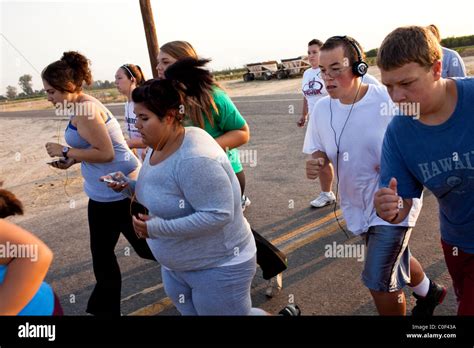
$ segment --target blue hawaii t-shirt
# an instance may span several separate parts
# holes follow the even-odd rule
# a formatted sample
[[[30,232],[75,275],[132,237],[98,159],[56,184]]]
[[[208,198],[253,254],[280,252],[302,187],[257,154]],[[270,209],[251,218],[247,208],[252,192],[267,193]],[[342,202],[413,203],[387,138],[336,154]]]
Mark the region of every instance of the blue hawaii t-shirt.
[[[398,182],[397,190],[399,195],[404,198],[419,198],[424,186],[434,193],[439,201],[441,237],[447,243],[457,247],[465,252],[474,254],[474,78],[455,79],[457,88],[458,100],[454,111],[450,118],[442,124],[434,126],[425,125],[412,117],[395,117],[388,127],[385,135],[382,152],[380,186],[387,187],[392,176],[396,178]]]

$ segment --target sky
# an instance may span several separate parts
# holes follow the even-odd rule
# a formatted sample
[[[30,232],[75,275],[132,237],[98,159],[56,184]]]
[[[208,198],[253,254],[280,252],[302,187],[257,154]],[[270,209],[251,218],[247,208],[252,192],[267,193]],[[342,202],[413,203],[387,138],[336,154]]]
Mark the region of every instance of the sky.
[[[240,67],[247,63],[296,57],[306,53],[307,43],[314,38],[323,40],[335,35],[349,35],[357,39],[366,51],[379,46],[386,35],[397,27],[407,25],[427,25],[433,23],[439,27],[442,37],[474,35],[474,1],[456,1],[450,9],[446,0],[398,0],[394,1],[366,0],[359,1],[349,0],[299,0],[295,1],[247,0],[151,0],[159,45],[174,40],[187,40],[194,46],[200,56],[213,59],[209,67],[216,70]],[[126,62],[141,65],[147,79],[152,77],[142,19],[138,0],[98,0],[26,1],[0,0],[0,96],[5,94],[7,85],[16,86],[19,92],[18,78],[25,74],[33,75],[33,89],[42,89],[41,71],[50,63],[61,58],[63,51],[74,50],[81,52],[92,62],[91,69],[95,80],[114,80],[116,69]]]

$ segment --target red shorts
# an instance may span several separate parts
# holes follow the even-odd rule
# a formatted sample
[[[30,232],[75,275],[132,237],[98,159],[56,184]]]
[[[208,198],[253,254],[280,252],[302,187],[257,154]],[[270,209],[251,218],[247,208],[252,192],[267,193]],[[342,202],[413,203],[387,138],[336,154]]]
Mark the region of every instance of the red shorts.
[[[54,299],[54,303],[53,316],[62,316],[64,315],[63,310],[58,297],[57,298],[57,294],[53,291]]]
[[[458,315],[467,315],[474,316],[474,254],[466,253],[459,249],[446,243],[442,239],[441,241],[447,266],[447,267],[453,282],[453,286],[458,303]]]

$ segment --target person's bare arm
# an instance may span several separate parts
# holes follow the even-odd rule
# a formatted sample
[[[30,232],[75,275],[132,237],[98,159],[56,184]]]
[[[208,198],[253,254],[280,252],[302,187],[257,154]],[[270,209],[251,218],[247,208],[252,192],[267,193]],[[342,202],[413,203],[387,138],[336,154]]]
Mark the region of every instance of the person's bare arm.
[[[144,144],[141,138],[130,138],[132,139],[127,139],[127,144],[131,149],[136,148],[145,148],[148,146]]]
[[[307,100],[304,96],[303,101],[303,112],[301,117],[297,124],[298,127],[304,127],[307,122],[308,116],[308,105]]]
[[[94,109],[94,117],[78,117],[77,128],[80,135],[91,145],[91,149],[70,149],[68,156],[75,159],[92,163],[98,163],[111,162],[114,158],[115,155],[112,143],[104,121],[99,110],[96,106]]]
[[[250,132],[249,128],[247,124],[240,129],[228,131],[222,135],[214,139],[217,141],[217,142],[224,150],[229,149],[233,149],[245,144],[249,141],[250,137]]]
[[[45,277],[53,258],[53,253],[43,242],[31,233],[5,220],[0,219],[0,244],[4,245],[8,242],[15,245],[27,246],[33,250],[37,250],[36,259],[26,258],[0,259],[0,264],[4,264],[8,263],[8,268],[4,279],[0,286],[0,315],[17,315],[31,300],[38,290]]]
[[[76,127],[80,136],[86,140],[92,147],[88,149],[71,148],[68,153],[68,158],[71,158],[77,161],[85,161],[91,163],[100,163],[111,162],[114,158],[115,154],[112,143],[105,124],[98,107],[91,105],[93,106],[83,108],[92,114],[78,114],[76,117],[77,123]],[[51,157],[61,157],[63,145],[52,143],[47,143],[46,146],[48,153]]]

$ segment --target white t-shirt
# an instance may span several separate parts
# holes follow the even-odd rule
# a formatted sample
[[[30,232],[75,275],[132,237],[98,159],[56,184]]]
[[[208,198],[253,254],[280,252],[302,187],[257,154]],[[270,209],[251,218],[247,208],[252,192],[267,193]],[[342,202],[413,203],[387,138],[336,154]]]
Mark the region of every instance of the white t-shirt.
[[[382,86],[382,84],[373,76],[369,74],[365,74],[362,78],[362,83],[369,84],[377,85],[378,86]]]
[[[373,204],[375,192],[379,189],[379,173],[376,168],[380,165],[382,145],[385,131],[393,116],[386,115],[386,110],[392,110],[392,102],[385,87],[371,84],[364,98],[355,103],[349,117],[351,105],[342,104],[339,100],[325,97],[318,101],[310,117],[304,143],[303,152],[309,154],[319,151],[324,152],[334,166],[336,173],[339,177],[339,192],[341,199],[341,208],[349,230],[356,235],[366,232],[369,227],[379,225],[392,225],[377,217]],[[412,209],[409,215],[399,226],[407,226],[414,227],[421,208],[421,201],[414,199]],[[339,141],[339,164],[337,160],[337,149],[335,138]],[[341,132],[347,119],[348,120],[341,136]]]
[[[142,138],[140,133],[136,127],[135,125],[136,123],[136,116],[134,112],[134,105],[133,101],[129,102],[125,102],[125,121],[127,125],[127,129],[129,138],[131,139]],[[142,155],[145,150],[144,148],[137,148],[137,153],[140,160],[142,159]]]
[[[304,72],[302,80],[302,90],[303,94],[307,101],[308,107],[308,115],[312,115],[311,114],[313,107],[318,100],[322,97],[328,95],[322,79],[318,75],[321,69],[318,68],[309,68]]]
[[[308,105],[308,115],[311,115],[313,108],[316,103],[320,98],[328,95],[324,83],[323,79],[318,76],[320,72],[320,68],[309,68],[304,72],[302,80],[302,90],[303,94],[307,101]],[[379,81],[373,76],[369,74],[363,75],[363,83],[370,84],[381,85]]]

